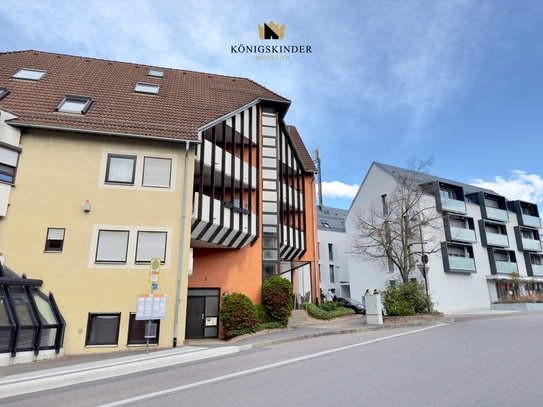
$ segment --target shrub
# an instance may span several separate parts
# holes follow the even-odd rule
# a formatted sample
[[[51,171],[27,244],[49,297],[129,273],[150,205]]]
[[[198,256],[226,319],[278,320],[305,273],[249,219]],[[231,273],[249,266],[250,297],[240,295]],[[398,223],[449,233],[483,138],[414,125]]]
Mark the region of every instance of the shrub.
[[[287,325],[292,312],[293,293],[292,284],[285,278],[275,275],[264,281],[261,288],[262,298],[262,305],[265,312],[268,317],[270,322],[277,322],[284,326]]]
[[[392,284],[388,281],[386,289],[381,292],[384,302],[384,306],[388,315],[396,315],[401,316],[414,315],[418,313],[429,313],[434,312],[433,305],[430,297],[425,292],[424,285],[417,282],[412,281],[405,283],[396,283]]]
[[[354,310],[344,307],[340,304],[330,302],[324,303],[318,306],[312,303],[303,303],[302,306],[307,310],[308,314],[315,318],[324,320],[328,320],[347,315],[355,314]]]
[[[256,304],[255,306],[257,310],[260,324],[266,324],[271,321],[269,319],[269,318],[262,304]]]
[[[229,295],[224,297],[220,311],[220,319],[224,326],[226,331],[226,336],[229,338],[247,333],[256,332],[259,321],[259,317],[257,309],[251,300],[246,295],[235,292]]]

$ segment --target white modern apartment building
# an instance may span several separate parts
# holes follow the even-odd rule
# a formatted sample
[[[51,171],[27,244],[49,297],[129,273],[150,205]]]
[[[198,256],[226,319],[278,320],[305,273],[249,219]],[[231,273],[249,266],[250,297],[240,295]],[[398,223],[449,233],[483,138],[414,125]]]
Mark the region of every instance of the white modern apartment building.
[[[438,231],[438,250],[428,256],[428,287],[437,310],[443,312],[476,308],[490,308],[493,302],[508,294],[509,273],[515,271],[519,273],[526,289],[540,291],[543,287],[543,256],[540,238],[541,225],[537,205],[519,200],[509,200],[493,191],[423,173],[420,177],[420,184],[431,183],[433,194],[427,197],[428,207],[443,218]],[[356,208],[365,209],[372,203],[379,205],[393,189],[399,175],[409,170],[373,162],[352,204],[346,219],[346,238],[349,246],[355,236],[354,215]],[[384,289],[387,280],[397,278],[397,274],[382,270],[372,263],[359,261],[353,257],[347,257],[351,297],[359,300],[367,289]],[[420,242],[427,240],[430,231],[422,229]],[[417,270],[414,276],[422,280],[422,274]]]
[[[340,209],[321,206],[317,208],[318,220],[319,260],[320,287],[325,294],[330,288],[337,296],[350,298],[349,275],[347,257],[348,244],[345,226],[345,221],[348,211]]]

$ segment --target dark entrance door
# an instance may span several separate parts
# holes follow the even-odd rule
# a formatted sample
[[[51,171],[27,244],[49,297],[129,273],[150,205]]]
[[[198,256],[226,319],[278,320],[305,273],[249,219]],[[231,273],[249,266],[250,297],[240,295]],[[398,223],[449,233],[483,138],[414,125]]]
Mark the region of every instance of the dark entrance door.
[[[204,315],[205,311],[205,297],[199,297],[188,297],[187,300],[186,336],[187,339],[193,338],[203,338],[204,336],[205,319]]]

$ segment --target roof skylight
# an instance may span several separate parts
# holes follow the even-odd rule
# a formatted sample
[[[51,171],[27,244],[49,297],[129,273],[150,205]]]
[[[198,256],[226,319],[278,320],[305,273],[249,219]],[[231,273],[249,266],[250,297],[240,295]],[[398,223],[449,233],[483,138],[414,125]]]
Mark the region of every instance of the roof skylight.
[[[65,98],[58,107],[57,110],[60,112],[74,113],[78,113],[83,114],[87,112],[92,102],[90,97],[86,96],[76,95],[67,94]]]
[[[11,77],[13,78],[31,80],[38,81],[44,76],[47,71],[41,70],[23,68]]]
[[[8,92],[6,87],[4,86],[0,86],[0,100],[1,100],[10,92]]]
[[[157,69],[150,69],[148,74],[149,76],[158,77],[163,77],[164,75],[164,71]]]
[[[326,228],[331,229],[331,227],[327,222],[321,221],[321,224]]]
[[[155,84],[144,83],[138,82],[135,87],[134,92],[144,93],[151,94],[158,94],[160,86],[161,85]]]

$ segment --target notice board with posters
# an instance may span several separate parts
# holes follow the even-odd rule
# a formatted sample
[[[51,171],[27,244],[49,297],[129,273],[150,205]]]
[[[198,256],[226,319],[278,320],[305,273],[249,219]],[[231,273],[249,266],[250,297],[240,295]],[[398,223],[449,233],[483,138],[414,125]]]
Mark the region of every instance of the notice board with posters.
[[[147,320],[164,319],[166,316],[166,312],[167,294],[158,294],[138,294],[137,298],[136,315],[136,320]]]

